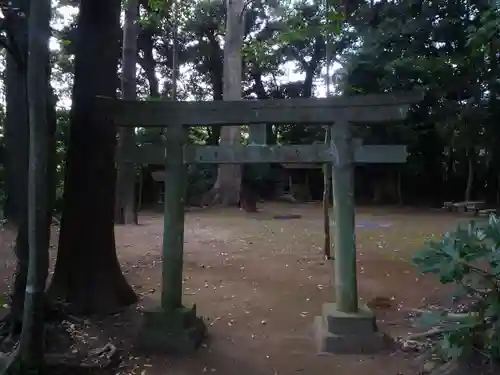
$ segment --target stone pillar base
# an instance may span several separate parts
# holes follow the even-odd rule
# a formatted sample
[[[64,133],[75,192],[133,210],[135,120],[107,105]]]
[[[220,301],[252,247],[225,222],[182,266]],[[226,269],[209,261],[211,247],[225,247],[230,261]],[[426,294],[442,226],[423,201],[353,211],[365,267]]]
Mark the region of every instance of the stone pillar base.
[[[373,354],[391,348],[394,344],[390,337],[378,331],[375,316],[367,307],[361,307],[357,313],[345,313],[338,311],[335,303],[328,303],[323,305],[322,315],[315,318],[314,322],[315,340],[319,353],[350,354]]]
[[[206,326],[202,319],[196,315],[196,305],[191,308],[185,307],[170,311],[166,311],[160,308],[144,312],[142,324],[137,340],[136,346],[142,352],[154,354],[185,355],[189,354],[196,350],[202,343],[206,336]]]

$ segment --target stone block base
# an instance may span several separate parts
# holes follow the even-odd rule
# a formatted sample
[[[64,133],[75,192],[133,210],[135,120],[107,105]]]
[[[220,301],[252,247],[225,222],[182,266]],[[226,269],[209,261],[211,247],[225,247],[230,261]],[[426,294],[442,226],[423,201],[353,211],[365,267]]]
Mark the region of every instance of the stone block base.
[[[322,315],[315,318],[314,325],[315,339],[317,347],[319,353],[350,354],[374,354],[391,348],[394,344],[391,338],[383,333],[378,331],[374,314],[367,307],[361,307],[357,313],[345,313],[338,311],[334,303],[329,303],[324,305]]]
[[[206,336],[206,326],[202,319],[196,315],[196,305],[191,308],[184,307],[170,311],[166,311],[160,308],[144,312],[142,324],[137,340],[136,347],[142,352],[154,354],[184,355],[189,354],[196,350],[202,343]]]

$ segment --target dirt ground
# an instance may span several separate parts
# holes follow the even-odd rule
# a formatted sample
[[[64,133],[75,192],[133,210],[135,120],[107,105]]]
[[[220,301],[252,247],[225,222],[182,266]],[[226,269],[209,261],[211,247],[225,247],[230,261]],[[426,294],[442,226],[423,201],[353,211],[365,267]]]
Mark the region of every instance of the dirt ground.
[[[199,314],[205,318],[211,339],[190,358],[178,359],[163,357],[143,358],[130,353],[119,373],[124,374],[157,375],[163,374],[186,375],[213,373],[224,375],[288,375],[295,374],[378,375],[415,374],[410,354],[399,351],[375,356],[317,356],[312,337],[313,316],[320,315],[322,303],[334,301],[332,263],[323,259],[322,211],[318,204],[266,204],[260,213],[248,214],[235,209],[193,210],[186,215],[184,296],[187,303],[197,303]],[[391,299],[391,305],[376,310],[380,328],[393,336],[403,336],[411,331],[408,310],[440,302],[446,293],[435,279],[418,275],[410,263],[411,257],[428,238],[439,238],[444,231],[452,229],[464,217],[429,211],[393,208],[359,208],[357,214],[358,283],[360,298],[366,302],[382,297]],[[141,298],[138,309],[159,304],[163,220],[161,214],[145,213],[140,216],[140,226],[116,226],[116,240],[123,271]],[[112,334],[119,346],[127,350],[138,321],[119,317]],[[0,275],[8,285],[14,261],[7,245],[8,233],[3,231]],[[300,219],[276,220],[273,215],[300,214]]]

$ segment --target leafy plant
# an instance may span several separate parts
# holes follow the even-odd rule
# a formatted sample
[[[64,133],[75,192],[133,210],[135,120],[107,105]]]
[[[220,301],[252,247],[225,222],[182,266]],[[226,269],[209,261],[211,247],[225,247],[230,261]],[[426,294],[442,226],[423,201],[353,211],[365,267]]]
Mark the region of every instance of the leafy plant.
[[[456,302],[463,302],[465,297],[470,302],[466,313],[461,314],[442,312],[429,312],[423,315],[420,323],[426,325],[441,326],[437,331],[441,336],[435,347],[445,360],[462,358],[474,352],[480,353],[492,360],[500,361],[500,219],[492,215],[486,225],[480,227],[471,222],[467,228],[458,227],[455,231],[446,234],[440,242],[433,241],[428,243],[425,248],[414,257],[413,261],[422,273],[432,273],[439,277],[441,283],[446,284],[455,283],[458,288]]]
[[[468,28],[469,36],[468,43],[476,49],[476,53],[479,53],[481,48],[486,46],[490,46],[493,40],[495,40],[500,34],[500,9],[497,5],[497,7],[493,7],[481,15],[479,25]]]

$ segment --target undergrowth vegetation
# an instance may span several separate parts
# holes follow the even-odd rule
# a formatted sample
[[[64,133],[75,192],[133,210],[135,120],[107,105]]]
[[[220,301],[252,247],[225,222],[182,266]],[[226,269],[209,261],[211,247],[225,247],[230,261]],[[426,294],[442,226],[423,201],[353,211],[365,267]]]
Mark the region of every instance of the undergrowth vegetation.
[[[414,263],[422,273],[435,274],[443,284],[456,284],[456,294],[453,299],[454,311],[427,312],[421,316],[419,324],[434,326],[427,337],[437,337],[430,342],[434,355],[446,362],[469,358],[478,354],[490,362],[500,362],[500,218],[492,215],[486,225],[477,225],[472,221],[467,228],[459,227],[455,230],[445,234],[442,240],[429,242],[424,249],[414,257]]]

